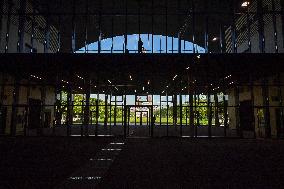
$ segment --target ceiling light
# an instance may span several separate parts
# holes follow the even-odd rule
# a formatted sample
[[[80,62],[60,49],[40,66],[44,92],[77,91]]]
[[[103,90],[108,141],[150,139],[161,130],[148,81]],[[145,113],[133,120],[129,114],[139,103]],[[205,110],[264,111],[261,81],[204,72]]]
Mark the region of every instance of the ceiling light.
[[[251,3],[248,1],[246,1],[242,3],[241,7],[246,7]]]
[[[84,80],[84,78],[78,75],[76,75],[79,79]]]
[[[147,84],[150,85],[150,81],[149,79]]]
[[[111,81],[109,80],[108,81],[111,85]]]
[[[173,81],[179,76],[177,75],[175,75],[173,79]]]
[[[64,80],[61,81],[68,84],[69,84],[69,82]]]
[[[211,40],[213,41],[217,41],[218,39],[219,38],[215,37]]]
[[[199,55],[196,57],[199,59],[202,57]]]

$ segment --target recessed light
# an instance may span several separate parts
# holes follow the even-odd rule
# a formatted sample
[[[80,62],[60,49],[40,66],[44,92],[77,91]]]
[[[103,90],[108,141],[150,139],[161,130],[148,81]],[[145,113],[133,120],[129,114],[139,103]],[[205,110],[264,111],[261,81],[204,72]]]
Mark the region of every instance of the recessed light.
[[[251,3],[248,1],[246,1],[242,3],[241,7],[246,7]]]

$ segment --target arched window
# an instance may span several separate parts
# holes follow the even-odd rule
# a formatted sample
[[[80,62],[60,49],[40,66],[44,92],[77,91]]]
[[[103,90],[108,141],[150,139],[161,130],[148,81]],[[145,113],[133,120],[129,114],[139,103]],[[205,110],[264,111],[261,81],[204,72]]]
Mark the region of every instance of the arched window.
[[[141,41],[143,42],[143,53],[179,53],[179,47],[181,53],[205,53],[205,49],[191,42],[183,40],[180,40],[180,44],[178,38],[169,36],[156,35],[148,34],[140,34]],[[100,53],[124,53],[127,51],[130,53],[138,53],[138,48],[139,34],[133,34],[131,35],[127,35],[127,39],[126,41],[125,36],[118,36],[111,38],[104,39],[100,41]],[[99,41],[97,41],[79,49],[76,53],[99,53]],[[127,40],[127,44],[125,46],[126,42]]]

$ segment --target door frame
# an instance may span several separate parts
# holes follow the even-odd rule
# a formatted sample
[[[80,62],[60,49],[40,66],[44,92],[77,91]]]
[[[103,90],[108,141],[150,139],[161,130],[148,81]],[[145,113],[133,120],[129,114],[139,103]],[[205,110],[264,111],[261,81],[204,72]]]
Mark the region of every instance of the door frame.
[[[124,138],[130,137],[129,136],[129,129],[130,123],[129,125],[130,115],[130,109],[134,107],[134,108],[149,108],[149,110],[150,110],[148,115],[149,117],[149,124],[147,125],[149,128],[149,132],[150,136],[148,137],[153,137],[153,129],[154,125],[153,120],[153,105],[128,105],[124,106]],[[135,118],[136,120],[136,109],[135,110]],[[138,112],[147,112],[145,111],[137,111]]]

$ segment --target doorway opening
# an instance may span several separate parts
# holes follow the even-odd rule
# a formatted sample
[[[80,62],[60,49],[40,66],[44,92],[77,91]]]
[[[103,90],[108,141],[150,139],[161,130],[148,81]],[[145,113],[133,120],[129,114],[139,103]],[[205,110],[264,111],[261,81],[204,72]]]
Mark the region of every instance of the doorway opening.
[[[125,137],[135,137],[133,138],[139,137],[137,138],[144,137],[152,137],[153,135],[154,120],[153,113],[153,106],[151,105],[130,105],[125,107],[124,112],[124,133]]]

